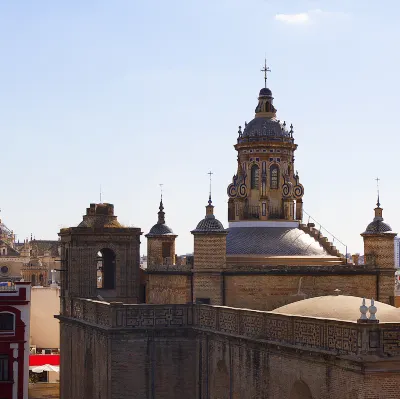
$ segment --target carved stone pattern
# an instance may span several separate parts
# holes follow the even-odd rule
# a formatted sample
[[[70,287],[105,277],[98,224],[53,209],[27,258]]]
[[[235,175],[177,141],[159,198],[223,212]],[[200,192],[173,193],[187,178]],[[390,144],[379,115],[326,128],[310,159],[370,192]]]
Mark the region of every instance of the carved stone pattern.
[[[306,346],[319,347],[319,348],[323,346],[324,339],[324,328],[323,324],[314,323],[310,322],[298,321],[294,321],[294,338],[295,344],[301,344]]]
[[[261,315],[243,315],[241,318],[241,327],[240,329],[241,335],[247,336],[255,338],[261,338],[263,331],[263,319]]]
[[[85,301],[84,303],[83,301],[84,315],[84,319],[89,322],[94,324],[95,322],[96,324],[96,305],[92,302]]]
[[[110,318],[109,307],[107,306],[100,306],[98,307],[97,308],[97,324],[104,326],[109,326],[110,324]]]
[[[163,307],[161,308],[151,308],[127,309],[125,317],[127,327],[137,328],[162,327],[181,327],[187,325],[187,307]]]
[[[383,353],[388,356],[396,356],[400,355],[400,330],[389,330],[387,331],[383,331]]]
[[[269,319],[269,317],[266,321],[265,332],[265,336],[269,339],[273,341],[282,341],[287,342],[291,341],[291,334],[288,332],[290,331],[289,320],[285,319]]]
[[[340,326],[328,325],[327,330],[327,345],[329,349],[338,350],[342,352],[347,352],[357,353],[358,345],[358,334],[356,329],[343,327]]]
[[[234,311],[223,310],[219,310],[219,327],[220,331],[221,331],[234,334],[238,334],[239,332],[239,313]]]
[[[207,307],[200,307],[199,311],[198,312],[198,326],[201,328],[207,328],[216,329],[217,324],[216,321],[216,317],[217,313],[215,308]]]
[[[73,317],[78,319],[82,319],[82,306],[80,301],[73,301],[73,308],[72,315]]]

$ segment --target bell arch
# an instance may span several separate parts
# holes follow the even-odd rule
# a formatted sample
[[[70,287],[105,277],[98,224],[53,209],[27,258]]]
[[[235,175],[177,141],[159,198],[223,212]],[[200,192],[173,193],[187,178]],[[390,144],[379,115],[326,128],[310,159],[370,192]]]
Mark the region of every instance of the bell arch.
[[[101,249],[97,252],[96,264],[97,262],[97,288],[106,289],[115,289],[116,275],[116,256],[115,252],[110,248],[106,247]]]

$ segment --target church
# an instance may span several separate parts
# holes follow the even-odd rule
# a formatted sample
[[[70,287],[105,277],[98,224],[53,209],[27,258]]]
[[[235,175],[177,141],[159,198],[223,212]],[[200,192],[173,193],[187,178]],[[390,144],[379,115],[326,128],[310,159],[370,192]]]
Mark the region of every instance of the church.
[[[147,234],[147,270],[140,269],[141,229],[121,226],[111,204],[90,204],[80,224],[60,231],[61,259],[61,307],[59,316],[61,336],[61,399],[196,398],[201,399],[262,398],[281,399],[396,398],[400,379],[400,311],[394,307],[394,233],[383,219],[379,196],[373,220],[359,229],[364,241],[365,263],[359,266],[356,256],[352,263],[311,223],[302,225],[304,188],[294,165],[296,145],[294,127],[278,120],[272,92],[266,83],[259,93],[254,118],[238,131],[235,146],[237,153],[237,169],[227,188],[229,227],[218,221],[210,193],[204,216],[192,230],[194,249],[193,257],[176,257],[175,249],[176,234],[167,222],[162,197],[156,223]]]

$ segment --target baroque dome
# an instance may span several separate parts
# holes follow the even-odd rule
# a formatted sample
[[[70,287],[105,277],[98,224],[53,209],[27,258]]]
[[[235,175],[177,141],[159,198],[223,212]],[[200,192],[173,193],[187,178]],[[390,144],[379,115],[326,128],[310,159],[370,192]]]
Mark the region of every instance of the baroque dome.
[[[247,124],[244,129],[242,136],[242,138],[257,138],[264,137],[269,139],[267,140],[282,140],[283,138],[290,139],[290,132],[286,130],[284,126],[278,120],[274,118],[262,117],[256,117]]]

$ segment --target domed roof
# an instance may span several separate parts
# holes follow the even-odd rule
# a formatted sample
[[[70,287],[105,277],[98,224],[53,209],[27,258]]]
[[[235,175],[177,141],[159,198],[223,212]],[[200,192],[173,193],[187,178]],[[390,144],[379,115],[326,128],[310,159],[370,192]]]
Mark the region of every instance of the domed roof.
[[[202,220],[197,224],[196,229],[192,231],[197,233],[200,232],[221,232],[226,233],[226,230],[225,230],[223,225],[222,224],[219,220],[215,218],[215,216],[211,214],[212,215],[208,215]]]
[[[238,140],[239,142],[244,139],[249,139],[250,141],[257,140],[279,141],[294,140],[291,136],[289,131],[275,118],[261,117],[256,117],[247,124],[246,125],[243,132],[241,136]]]
[[[369,224],[368,225],[364,233],[362,234],[375,234],[380,233],[391,232],[392,230],[390,226],[387,223],[383,222],[383,218],[374,218],[374,220]]]
[[[270,89],[268,88],[262,88],[259,93],[259,96],[272,96],[272,93]]]
[[[356,322],[360,317],[360,307],[362,303],[362,298],[353,296],[337,295],[339,296],[326,296],[311,298],[299,301],[283,306],[272,311],[274,313],[297,316],[331,319]],[[377,308],[376,318],[381,322],[400,322],[400,309],[381,302],[375,301],[375,305]],[[365,305],[370,306],[370,300],[368,298]]]
[[[157,223],[152,227],[146,237],[150,236],[167,235],[174,235],[174,233],[172,229],[164,223]]]
[[[390,225],[384,222],[383,221],[382,213],[383,209],[380,206],[379,195],[375,210],[375,216],[372,222],[368,224],[367,228],[366,229],[362,234],[364,235],[373,234],[392,233],[393,235]]]
[[[210,195],[208,203],[206,207],[206,214],[205,218],[200,221],[197,225],[195,230],[190,231],[194,234],[199,233],[218,233],[227,234],[228,232],[223,226],[221,222],[214,217],[213,210],[214,206],[212,204],[211,197],[211,193]]]

